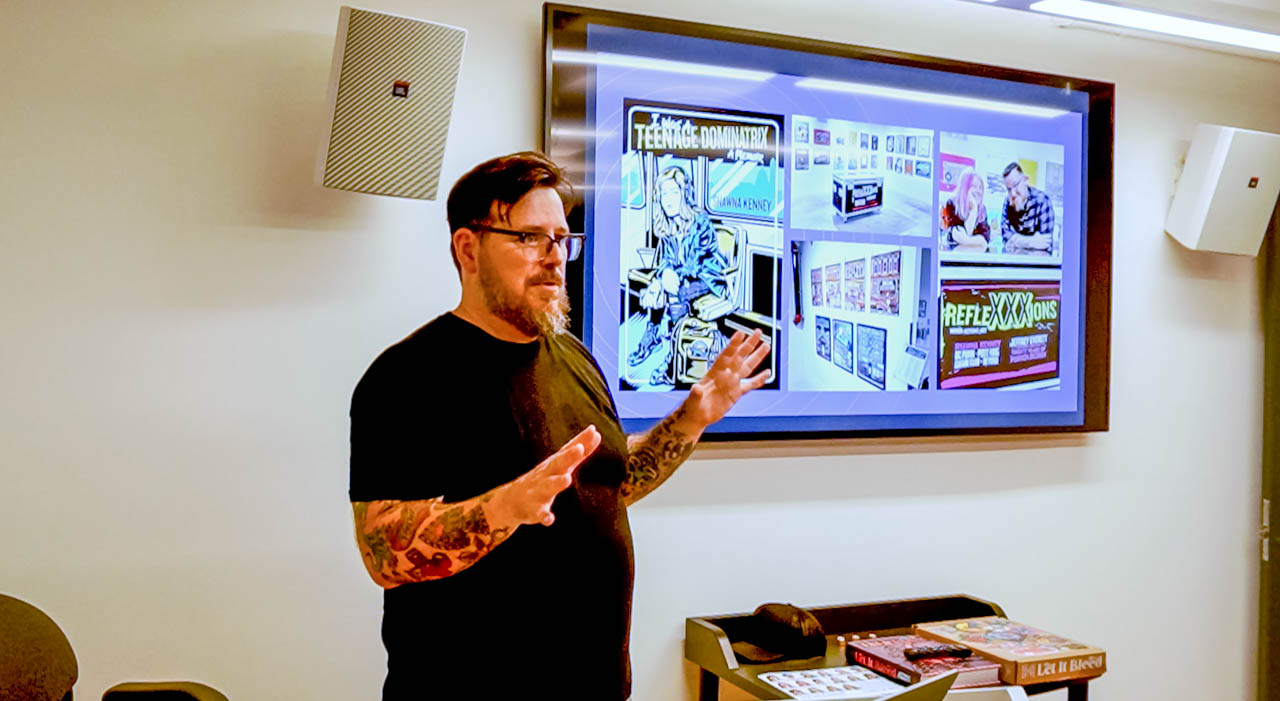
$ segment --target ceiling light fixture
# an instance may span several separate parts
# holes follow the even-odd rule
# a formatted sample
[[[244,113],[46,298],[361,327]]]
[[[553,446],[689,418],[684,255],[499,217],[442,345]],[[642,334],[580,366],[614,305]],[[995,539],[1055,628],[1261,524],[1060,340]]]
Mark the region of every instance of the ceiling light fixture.
[[[1225,44],[1267,52],[1280,53],[1280,35],[1168,15],[1155,12],[1134,9],[1085,0],[1041,0],[1030,4],[1028,8],[1035,11],[1148,31],[1168,35],[1214,43]]]

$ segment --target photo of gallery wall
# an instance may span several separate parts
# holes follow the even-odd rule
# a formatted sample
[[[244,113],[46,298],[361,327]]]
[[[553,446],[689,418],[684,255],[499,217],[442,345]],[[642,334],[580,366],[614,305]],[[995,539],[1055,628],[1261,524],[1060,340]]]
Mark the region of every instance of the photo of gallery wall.
[[[932,373],[928,367],[933,341],[928,320],[928,299],[932,285],[932,250],[913,246],[825,241],[799,242],[798,272],[801,280],[808,278],[809,288],[801,299],[803,324],[788,331],[788,388],[799,391],[899,391],[928,388]]]
[[[796,115],[791,118],[791,143],[789,217],[790,227],[800,229],[926,237],[933,234],[933,172],[935,137],[932,130]]]

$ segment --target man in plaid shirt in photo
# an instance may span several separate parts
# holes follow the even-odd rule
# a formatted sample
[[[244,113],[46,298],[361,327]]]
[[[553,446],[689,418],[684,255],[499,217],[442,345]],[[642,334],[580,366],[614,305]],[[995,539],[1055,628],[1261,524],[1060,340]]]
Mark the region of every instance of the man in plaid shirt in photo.
[[[1001,227],[1005,253],[1052,253],[1055,224],[1055,216],[1051,199],[1044,191],[1030,186],[1026,175],[1018,163],[1013,161],[1003,171],[1007,195],[1001,221]]]

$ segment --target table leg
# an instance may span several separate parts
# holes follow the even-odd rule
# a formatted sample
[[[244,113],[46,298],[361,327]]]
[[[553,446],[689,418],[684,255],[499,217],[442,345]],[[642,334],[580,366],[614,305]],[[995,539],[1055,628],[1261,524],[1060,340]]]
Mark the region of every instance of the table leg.
[[[700,669],[699,697],[699,701],[717,701],[718,695],[719,677],[713,673],[705,669]],[[1075,701],[1073,698],[1068,701]]]
[[[1088,681],[1070,683],[1067,688],[1068,690],[1067,697],[1068,701],[1087,701]]]

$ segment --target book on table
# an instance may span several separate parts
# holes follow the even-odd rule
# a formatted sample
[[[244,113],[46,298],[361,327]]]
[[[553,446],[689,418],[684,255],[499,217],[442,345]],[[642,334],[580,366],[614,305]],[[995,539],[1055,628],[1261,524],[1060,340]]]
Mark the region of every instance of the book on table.
[[[1023,685],[1095,677],[1106,671],[1106,654],[1104,650],[1030,626],[999,617],[985,617],[916,624],[913,629],[917,635],[942,642],[963,645],[1001,665],[1000,679],[1008,684]]]
[[[929,648],[935,641],[915,635],[897,635],[853,640],[846,643],[846,656],[849,662],[867,667],[890,678],[906,684],[914,684],[922,680],[956,670],[958,674],[953,688],[964,688],[999,684],[1000,664],[977,655],[961,656],[929,656],[908,660],[908,649]]]

